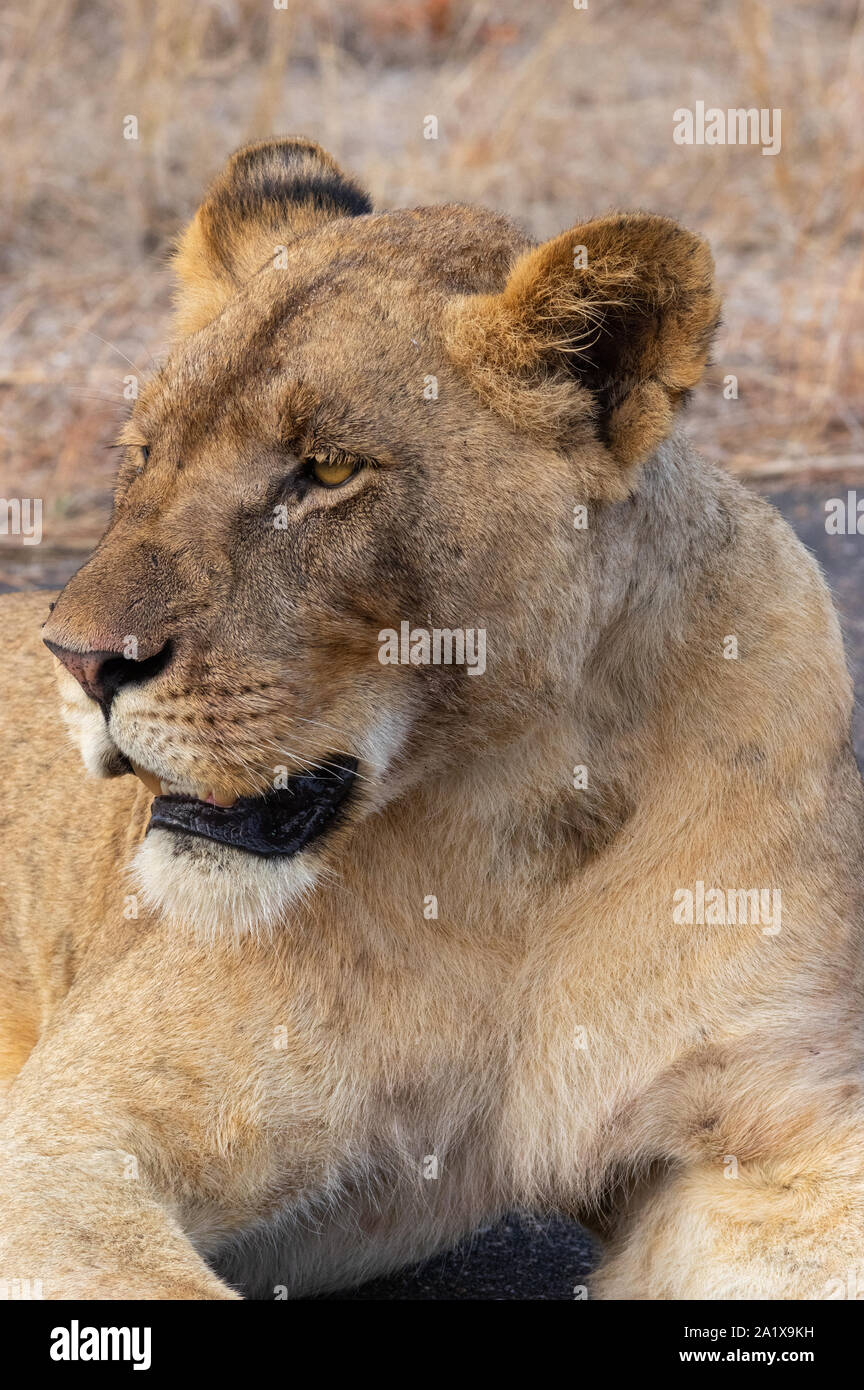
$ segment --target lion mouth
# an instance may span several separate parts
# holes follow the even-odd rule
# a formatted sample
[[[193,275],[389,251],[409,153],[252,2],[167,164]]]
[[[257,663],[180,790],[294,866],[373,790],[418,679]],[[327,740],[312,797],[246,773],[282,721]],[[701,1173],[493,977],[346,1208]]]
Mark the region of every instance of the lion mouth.
[[[300,774],[290,779],[287,786],[258,797],[241,797],[228,807],[184,795],[158,795],[154,799],[147,831],[161,829],[206,839],[261,857],[292,856],[316,840],[336,822],[357,776],[357,760],[340,755],[327,759],[326,770],[312,774]]]

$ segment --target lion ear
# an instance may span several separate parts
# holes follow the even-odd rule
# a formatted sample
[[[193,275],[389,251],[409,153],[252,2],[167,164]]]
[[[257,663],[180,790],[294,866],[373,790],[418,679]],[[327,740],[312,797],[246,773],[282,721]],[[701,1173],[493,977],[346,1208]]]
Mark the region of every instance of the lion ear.
[[[290,137],[251,144],[233,154],[179,241],[172,263],[178,280],[175,327],[180,338],[210,323],[247,279],[279,253],[279,248],[328,220],[371,212],[371,200],[338,166],[332,157],[311,140]]]
[[[719,315],[719,299],[714,287],[712,258],[707,243],[669,219],[653,214],[612,215],[581,224],[551,241],[524,253],[513,267],[502,293],[461,298],[450,306],[445,331],[450,355],[462,366],[488,404],[506,417],[515,429],[541,434],[559,446],[585,439],[590,430],[624,470],[644,460],[669,433],[677,407],[702,375]]]

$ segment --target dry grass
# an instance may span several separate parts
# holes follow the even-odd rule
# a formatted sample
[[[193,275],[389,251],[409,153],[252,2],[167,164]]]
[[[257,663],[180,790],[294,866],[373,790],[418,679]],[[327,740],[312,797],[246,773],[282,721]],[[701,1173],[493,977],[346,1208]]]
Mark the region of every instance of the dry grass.
[[[5,159],[0,266],[0,399],[2,403],[0,494],[44,498],[46,545],[27,550],[0,538],[0,579],[24,563],[51,578],[94,541],[105,519],[114,457],[105,449],[124,413],[123,377],[147,369],[163,341],[169,298],[164,261],[169,242],[230,150],[248,139],[283,130],[318,138],[366,182],[379,206],[446,200],[478,201],[506,210],[541,238],[611,206],[650,208],[672,214],[711,237],[727,308],[714,364],[687,423],[704,450],[741,472],[850,471],[862,462],[862,156],[863,17],[852,0],[690,3],[686,0],[620,0],[575,12],[569,0],[375,0],[285,0],[285,11],[264,0],[8,0],[0,16],[5,94],[0,115],[0,143]],[[676,146],[671,113],[698,100],[710,105],[782,108],[783,151],[764,158],[758,148]],[[739,400],[723,400],[722,381],[727,372],[739,377]],[[123,117],[137,116],[140,139],[123,140]],[[423,117],[439,119],[439,140],[423,139]]]

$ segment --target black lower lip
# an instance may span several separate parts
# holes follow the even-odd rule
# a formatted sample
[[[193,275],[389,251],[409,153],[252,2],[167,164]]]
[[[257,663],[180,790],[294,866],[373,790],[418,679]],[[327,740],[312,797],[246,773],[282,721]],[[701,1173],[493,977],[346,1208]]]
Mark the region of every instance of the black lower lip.
[[[305,848],[336,823],[357,774],[357,759],[338,756],[327,760],[324,770],[318,773],[299,775],[291,779],[286,787],[261,797],[240,798],[232,807],[220,807],[182,796],[158,796],[153,801],[148,831],[159,828],[203,838],[263,857],[288,857]]]

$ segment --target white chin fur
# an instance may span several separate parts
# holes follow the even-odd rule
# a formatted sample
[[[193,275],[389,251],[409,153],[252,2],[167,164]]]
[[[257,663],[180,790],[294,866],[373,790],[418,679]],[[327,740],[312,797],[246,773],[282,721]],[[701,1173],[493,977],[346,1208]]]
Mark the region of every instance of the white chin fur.
[[[285,928],[290,910],[313,889],[319,876],[311,854],[302,852],[290,858],[266,858],[244,853],[213,842],[160,829],[149,832],[130,865],[137,887],[147,906],[180,928],[204,937],[263,935]]]
[[[108,733],[105,719],[100,709],[83,692],[76,681],[61,668],[58,672],[58,680],[60,691],[60,713],[70,738],[78,749],[87,772],[95,778],[113,778],[128,771],[125,761]]]

